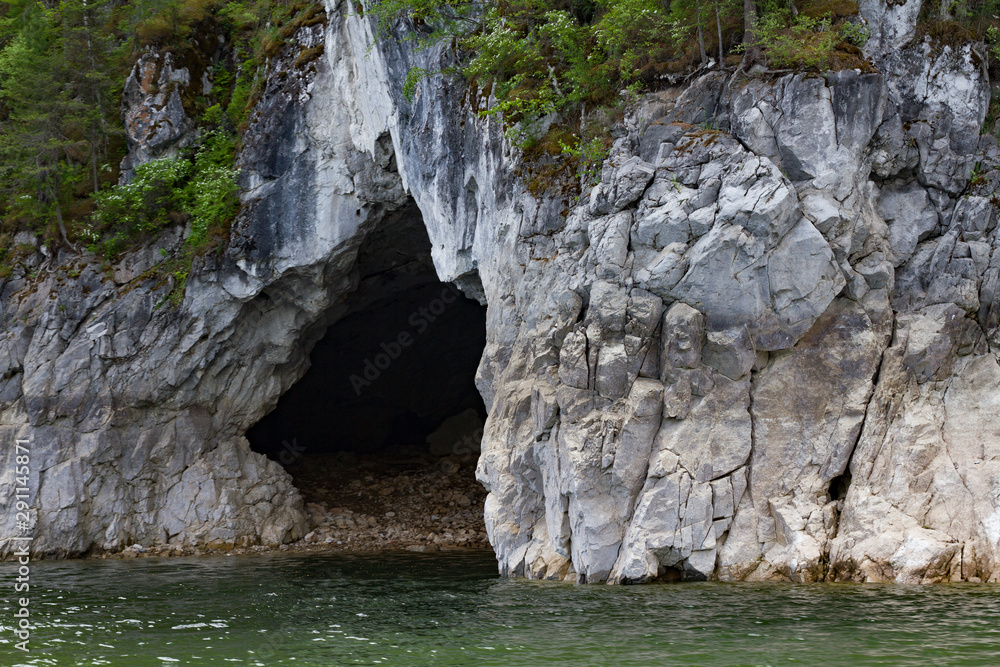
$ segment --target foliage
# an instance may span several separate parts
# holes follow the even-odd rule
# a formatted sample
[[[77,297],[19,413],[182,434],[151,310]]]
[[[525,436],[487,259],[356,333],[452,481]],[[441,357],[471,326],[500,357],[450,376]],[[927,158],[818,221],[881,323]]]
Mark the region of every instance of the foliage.
[[[33,0],[15,0],[4,4],[5,13],[0,21],[0,214],[4,231],[28,229],[39,233],[50,241],[68,241],[66,220],[86,207],[86,197],[107,183],[112,169],[108,166],[120,144],[118,96],[121,77],[116,76],[122,61],[111,34],[101,27],[113,12],[108,0],[66,0],[49,6]]]
[[[180,187],[191,173],[191,162],[181,158],[162,158],[139,166],[130,182],[97,193],[94,197],[96,208],[90,223],[81,235],[90,242],[92,250],[101,252],[110,259],[143,236],[159,230],[169,222],[169,213],[186,208],[187,191]],[[102,231],[107,231],[110,235],[102,241]]]
[[[757,28],[758,45],[762,47],[769,65],[776,68],[788,68],[821,70],[829,68],[835,45],[841,40],[838,31],[832,29],[830,17],[816,18],[810,17],[802,13],[795,15],[786,7],[771,7],[769,11],[762,12]]]
[[[491,106],[479,113],[503,117],[510,139],[525,150],[539,143],[555,145],[554,154],[564,154],[584,163],[584,171],[596,168],[592,161],[601,157],[595,143],[580,130],[572,130],[570,141],[546,141],[542,134],[565,131],[571,119],[585,118],[606,109],[620,108],[625,90],[627,97],[655,82],[670,60],[685,56],[699,21],[711,21],[719,26],[738,20],[738,4],[732,0],[702,4],[684,0],[667,4],[659,0],[516,0],[484,5],[464,0],[375,0],[368,11],[375,14],[381,37],[389,37],[400,19],[409,18],[419,29],[407,37],[425,45],[443,42],[458,45],[455,65],[449,69],[467,78],[473,85],[490,91]],[[403,82],[403,97],[413,104],[420,84],[432,73],[414,67]],[[695,17],[695,4],[702,8],[702,13]]]
[[[12,241],[17,231],[30,231],[50,246],[83,243],[110,258],[166,225],[186,222],[190,229],[185,252],[202,252],[222,238],[239,205],[233,161],[239,132],[262,89],[264,65],[297,29],[327,20],[322,3],[305,0],[0,0],[0,277],[10,274],[10,262],[20,256]],[[119,185],[118,166],[126,148],[120,114],[122,86],[139,53],[172,52],[174,61],[199,77],[202,67],[212,84],[211,92],[182,95],[185,112],[196,120],[202,140],[198,149],[174,159],[158,160],[139,168],[129,183]],[[295,67],[303,66],[322,52],[322,46],[300,52]],[[206,40],[214,41],[223,35],[221,56],[203,53]]]
[[[646,55],[657,50],[664,41],[663,36],[668,34],[673,44],[682,44],[690,34],[693,23],[708,17],[695,17],[690,7],[681,2],[671,3],[671,10],[668,14],[663,11],[663,5],[656,0],[631,0],[615,2],[608,0],[602,0],[601,5],[605,12],[595,28],[595,35],[600,52],[608,59],[609,65],[615,68],[622,82],[635,82],[640,75],[639,66]]]
[[[606,138],[596,136],[589,139],[579,138],[575,145],[561,144],[562,152],[575,159],[578,165],[577,174],[581,182],[581,189],[594,185],[598,182],[601,174],[601,165],[608,154],[609,147]]]
[[[217,131],[208,135],[194,157],[194,176],[186,188],[187,204],[186,212],[191,215],[191,233],[187,239],[188,245],[197,248],[205,245],[212,230],[224,228],[233,218],[239,206],[237,173],[233,166],[235,149],[232,139],[224,133]]]
[[[985,41],[989,49],[990,55],[995,59],[1000,60],[1000,30],[995,26],[989,26],[985,35]]]
[[[413,67],[408,72],[403,87],[402,92],[405,100],[411,103],[414,101],[417,87],[422,80],[427,77],[429,73],[426,69],[418,67]]]
[[[187,221],[191,225],[186,245],[193,249],[203,248],[214,230],[223,229],[232,219],[238,207],[236,172],[233,166],[235,148],[232,137],[221,131],[212,131],[204,137],[200,146],[192,157],[167,157],[151,161],[136,168],[133,178],[127,183],[116,185],[95,195],[96,210],[81,234],[89,243],[90,249],[111,259],[151,234],[171,224]]]
[[[379,35],[385,37],[390,34],[396,22],[403,17],[407,17],[418,23],[431,25],[430,39],[427,43],[438,41],[444,38],[464,38],[482,27],[481,6],[471,0],[376,0],[372,4],[371,9],[376,18]]]
[[[865,46],[870,36],[870,30],[866,24],[845,21],[841,26],[839,31],[841,39],[850,44],[860,48]]]

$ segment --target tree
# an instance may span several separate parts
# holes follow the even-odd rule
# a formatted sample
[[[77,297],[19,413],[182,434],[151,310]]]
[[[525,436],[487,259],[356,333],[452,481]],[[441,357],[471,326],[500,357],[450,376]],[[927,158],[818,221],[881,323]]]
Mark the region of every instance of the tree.
[[[64,0],[60,5],[62,16],[61,53],[68,81],[76,84],[75,94],[79,100],[78,118],[85,130],[93,189],[95,193],[100,190],[99,165],[108,158],[110,137],[116,132],[115,124],[109,117],[111,110],[118,107],[111,98],[111,92],[117,83],[112,77],[114,68],[110,66],[114,51],[113,35],[108,29],[101,29],[101,19],[109,14],[110,8],[109,0]]]
[[[16,214],[33,219],[44,219],[50,215],[56,220],[59,234],[64,241],[68,240],[60,203],[61,180],[68,174],[60,173],[59,158],[69,148],[55,123],[51,122],[53,115],[59,114],[66,102],[54,70],[56,64],[50,54],[51,23],[49,13],[36,3],[25,6],[21,18],[21,27],[0,54],[0,95],[7,110],[0,150],[5,168],[5,188],[10,198],[9,208]]]
[[[757,11],[756,0],[744,0],[743,5],[744,27],[743,46],[744,44],[744,58],[743,62],[744,66],[748,66],[757,60]]]
[[[54,224],[50,237],[70,244],[65,211],[79,194],[79,187],[88,183],[93,191],[100,189],[100,164],[108,159],[110,136],[115,132],[117,109],[111,98],[114,54],[112,38],[105,26],[110,10],[108,0],[64,0],[51,8],[31,0],[8,5],[8,16],[0,25],[0,98],[6,112],[0,122],[0,154],[4,166],[0,186],[7,197],[5,213],[36,229],[49,229]]]
[[[696,14],[695,19],[697,30],[697,36],[699,48],[700,61],[703,66],[707,61],[707,56],[705,48],[704,36],[702,22],[703,24],[703,15],[701,3],[701,0],[696,0]]]
[[[718,45],[719,65],[720,69],[723,65],[724,60],[723,39],[721,16],[719,0],[713,0],[714,2],[715,15],[717,31]]]

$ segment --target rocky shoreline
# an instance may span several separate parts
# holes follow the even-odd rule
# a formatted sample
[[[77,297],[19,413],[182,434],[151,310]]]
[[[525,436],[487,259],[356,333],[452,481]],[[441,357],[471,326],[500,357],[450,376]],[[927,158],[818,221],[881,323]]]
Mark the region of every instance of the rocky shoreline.
[[[309,522],[309,532],[300,540],[278,546],[257,545],[245,546],[196,547],[188,545],[132,545],[120,551],[90,554],[95,558],[123,558],[216,555],[229,554],[237,555],[282,552],[338,552],[373,553],[402,550],[422,552],[489,549],[482,512],[486,492],[475,478],[475,459],[471,456],[432,456],[415,448],[396,448],[387,453],[363,455],[346,452],[299,459],[287,467],[302,494]]]

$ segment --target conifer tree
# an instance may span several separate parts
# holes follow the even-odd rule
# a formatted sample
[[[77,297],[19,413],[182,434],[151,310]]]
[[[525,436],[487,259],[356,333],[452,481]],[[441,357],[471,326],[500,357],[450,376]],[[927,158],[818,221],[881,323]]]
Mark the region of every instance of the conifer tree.
[[[117,123],[117,107],[111,99],[114,50],[111,32],[105,28],[110,10],[109,0],[65,0],[52,7],[30,0],[7,3],[7,15],[0,25],[0,100],[3,104],[3,114],[0,118],[0,157],[4,166],[0,178],[6,216],[21,220],[32,228],[43,230],[53,228],[49,236],[70,244],[66,223],[66,211],[84,183],[90,185],[85,189],[95,191],[100,187],[100,165],[108,159],[109,141]]]

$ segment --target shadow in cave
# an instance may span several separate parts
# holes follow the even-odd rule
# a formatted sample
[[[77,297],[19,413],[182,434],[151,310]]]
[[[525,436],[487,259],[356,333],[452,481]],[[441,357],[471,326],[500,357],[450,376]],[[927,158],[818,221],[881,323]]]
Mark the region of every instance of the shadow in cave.
[[[463,295],[455,286],[438,281],[430,255],[431,246],[417,208],[412,204],[385,220],[360,246],[357,263],[358,289],[332,308],[328,319],[333,322],[310,353],[311,366],[304,376],[283,395],[274,409],[246,433],[252,448],[284,464],[304,497],[311,523],[308,541],[343,548],[410,548],[429,551],[442,546],[486,547],[482,516],[485,492],[473,477],[486,409],[473,379],[485,344],[485,307]]]

